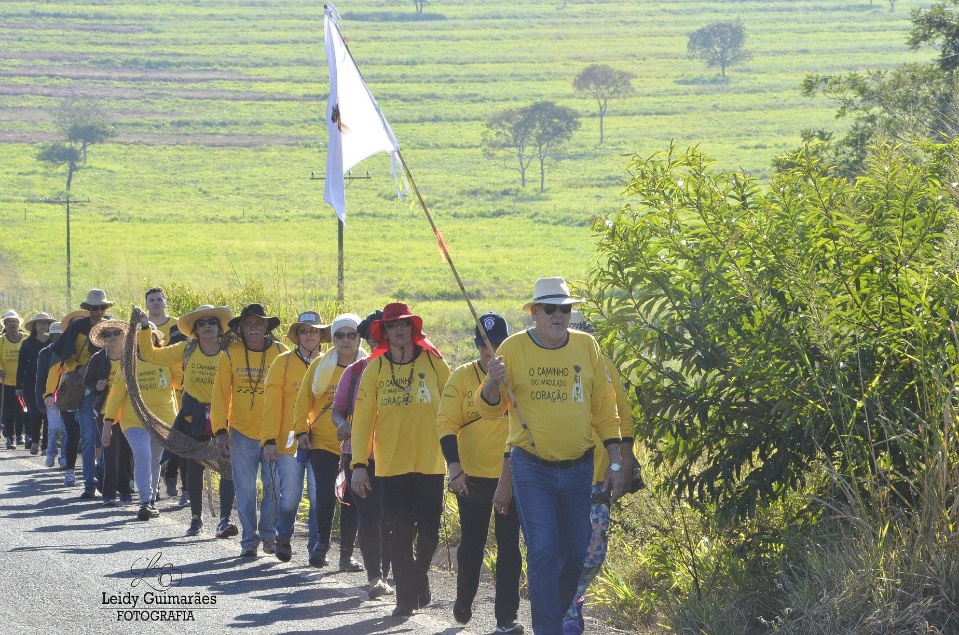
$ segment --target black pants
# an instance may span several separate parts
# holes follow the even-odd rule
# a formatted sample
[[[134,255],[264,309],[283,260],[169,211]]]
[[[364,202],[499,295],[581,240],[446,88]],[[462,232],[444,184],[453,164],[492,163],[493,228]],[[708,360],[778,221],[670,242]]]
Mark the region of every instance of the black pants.
[[[383,511],[383,486],[381,480],[375,475],[375,460],[369,459],[367,470],[371,488],[363,499],[353,495],[349,485],[352,480],[352,471],[349,467],[351,455],[343,455],[350,458],[345,459],[347,489],[357,513],[357,525],[358,543],[370,583],[380,579],[386,580],[389,574],[391,562],[391,533]]]
[[[461,529],[461,543],[457,550],[457,600],[470,607],[477,592],[493,506],[493,498],[499,479],[468,477],[469,496],[457,495]],[[495,514],[494,528],[497,548],[495,572],[496,580],[494,609],[497,625],[507,625],[516,620],[520,599],[519,590],[522,561],[519,545],[520,525],[515,502],[511,502],[506,515]]]
[[[316,506],[313,512],[317,521],[318,537],[316,552],[325,554],[329,550],[333,520],[337,502],[335,492],[336,477],[339,471],[340,459],[338,455],[322,449],[315,449],[309,451],[309,459],[313,469],[316,486]]]
[[[2,385],[2,395],[3,407],[1,412],[3,435],[8,439],[12,439],[16,437],[22,437],[27,423],[27,417],[20,405],[16,393],[16,386]]]
[[[187,473],[186,469],[183,465],[186,460],[171,452],[168,454],[163,466],[163,477],[165,481],[176,480],[179,472],[181,487],[186,490],[187,488]]]
[[[41,449],[45,449],[46,445],[45,424],[45,417],[46,411],[45,406],[39,408],[35,398],[36,390],[35,384],[28,384],[24,383],[22,390],[24,395],[23,399],[28,411],[26,415],[27,419],[27,426],[24,434],[30,437],[32,443],[37,443]]]
[[[391,548],[397,607],[414,610],[418,607],[419,600],[430,593],[428,573],[439,541],[439,531],[443,505],[444,475],[429,475],[418,473],[411,473],[395,476],[381,477],[384,488],[384,508],[392,533]]]
[[[66,469],[75,469],[80,443],[80,429],[76,411],[61,411],[61,415],[66,431],[66,441],[64,451],[66,458]]]
[[[186,480],[185,488],[189,496],[192,515],[202,517],[204,465],[194,460],[178,457],[180,470]],[[227,518],[231,516],[235,500],[234,484],[232,478],[224,478],[221,474],[219,489],[219,498],[220,518]]]
[[[103,479],[102,494],[104,500],[116,499],[118,492],[121,497],[133,497],[130,485],[133,475],[133,454],[130,446],[118,423],[113,423],[112,428],[111,444],[102,448]],[[101,431],[106,424],[101,422]]]

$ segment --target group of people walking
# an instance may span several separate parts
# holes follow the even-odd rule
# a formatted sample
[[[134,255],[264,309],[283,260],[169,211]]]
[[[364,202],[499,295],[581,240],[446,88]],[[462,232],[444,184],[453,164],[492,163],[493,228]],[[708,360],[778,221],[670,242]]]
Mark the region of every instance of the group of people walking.
[[[518,618],[522,564],[519,535],[524,533],[533,633],[571,635],[583,632],[582,596],[604,560],[610,504],[625,493],[632,470],[632,411],[614,365],[602,354],[562,277],[537,280],[532,299],[523,306],[534,326],[511,337],[506,319],[492,312],[481,316],[474,330],[477,359],[452,370],[424,330],[423,320],[404,303],[392,303],[364,317],[345,312],[326,324],[317,311],[302,311],[281,341],[276,332],[281,322],[258,303],[248,304],[235,316],[228,307],[204,305],[178,318],[167,315],[164,291],[155,287],[146,293],[135,369],[123,369],[123,344],[130,322],[105,317],[113,303],[102,290],[92,289],[79,309],[58,321],[41,312],[24,322],[15,310],[4,313],[0,346],[1,414],[6,447],[45,453],[48,468],[59,462],[66,486],[75,486],[77,454],[82,458],[82,498],[101,498],[107,507],[132,502],[134,485],[139,498],[138,519],[146,521],[159,515],[156,505],[164,479],[167,494],[176,494],[179,472],[183,503],[192,507],[188,537],[202,533],[203,462],[175,455],[137,414],[137,400],[193,444],[211,446],[230,461],[231,473],[220,475],[218,537],[239,536],[241,558],[256,558],[261,550],[287,563],[295,556],[291,540],[306,481],[310,508],[307,562],[314,567],[327,568],[334,516],[340,510],[339,570],[367,572],[370,599],[395,594],[394,618],[406,618],[432,602],[428,572],[438,544],[445,486],[457,495],[462,539],[457,552],[457,593],[452,616],[463,625],[471,620],[492,517],[496,542],[496,633],[524,633]],[[134,376],[137,395],[131,395],[125,376]],[[363,564],[353,557],[353,544],[358,544]],[[235,506],[239,529],[231,521]]]

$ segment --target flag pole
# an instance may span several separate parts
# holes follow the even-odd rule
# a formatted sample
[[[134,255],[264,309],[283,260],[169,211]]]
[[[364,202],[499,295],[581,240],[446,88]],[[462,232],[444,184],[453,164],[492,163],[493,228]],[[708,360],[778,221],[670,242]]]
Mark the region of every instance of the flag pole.
[[[407,163],[399,149],[395,153],[400,162],[402,170],[428,221],[436,237],[438,246],[445,260],[448,264],[477,326],[477,331],[490,351],[495,351],[471,299],[454,264],[445,240],[434,220],[418,188]],[[509,405],[516,414],[519,421],[536,456],[541,458],[528,426],[518,406],[514,393],[507,382],[503,382],[509,401]]]

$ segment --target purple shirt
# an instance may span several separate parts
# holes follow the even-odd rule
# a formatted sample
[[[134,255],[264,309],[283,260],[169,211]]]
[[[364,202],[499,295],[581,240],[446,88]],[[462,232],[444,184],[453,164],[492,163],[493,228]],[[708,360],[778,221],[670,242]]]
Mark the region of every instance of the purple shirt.
[[[369,362],[369,358],[363,358],[353,363],[344,370],[338,382],[335,392],[332,407],[345,413],[347,417],[351,417],[355,407],[360,379]],[[347,439],[341,443],[341,451],[345,454],[352,454],[351,439]],[[369,458],[372,459],[372,453]]]

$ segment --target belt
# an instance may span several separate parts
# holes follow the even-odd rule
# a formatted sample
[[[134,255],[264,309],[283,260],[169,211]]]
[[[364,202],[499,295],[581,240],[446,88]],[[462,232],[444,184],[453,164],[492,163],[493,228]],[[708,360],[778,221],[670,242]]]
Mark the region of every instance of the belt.
[[[513,446],[519,451],[524,453],[528,459],[540,465],[553,468],[564,469],[576,466],[592,458],[594,452],[594,448],[590,448],[581,456],[574,459],[551,461],[543,459],[533,454],[518,446]]]

